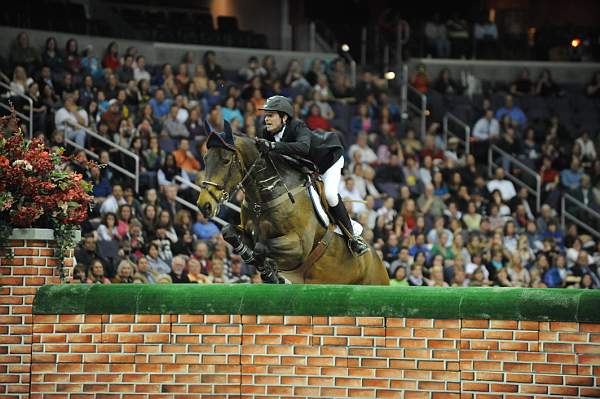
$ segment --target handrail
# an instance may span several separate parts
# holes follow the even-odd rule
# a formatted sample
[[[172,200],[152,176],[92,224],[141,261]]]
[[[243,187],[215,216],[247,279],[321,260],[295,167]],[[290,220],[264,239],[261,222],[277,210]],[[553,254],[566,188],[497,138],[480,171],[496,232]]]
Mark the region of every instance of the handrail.
[[[120,145],[115,143],[111,140],[106,138],[89,128],[82,125],[78,123],[69,124],[83,130],[88,134],[93,137],[107,144],[113,148],[134,159],[135,163],[135,170],[130,177],[134,179],[135,183],[135,193],[139,192],[140,159],[139,156],[131,151]]]
[[[536,185],[535,189],[511,174],[510,171],[505,171],[506,175],[514,182],[518,184],[522,187],[524,187],[536,197],[536,211],[539,212],[541,208],[541,186],[542,180],[540,174],[526,165],[515,157],[506,152],[495,145],[490,145],[488,152],[488,175],[492,177],[492,168],[495,164],[493,160],[493,151],[497,152],[509,162],[514,164],[534,177],[536,181]]]
[[[566,202],[568,201],[572,202],[576,205],[581,209],[585,211],[599,219],[600,219],[600,213],[594,210],[569,194],[562,194],[561,203],[561,227],[564,232],[565,230],[565,219],[568,219],[578,225],[584,228],[594,235],[596,238],[600,238],[600,232],[583,221],[576,216],[570,213],[567,209]]]
[[[408,83],[407,89],[415,94],[420,97],[421,101],[420,111],[421,117],[421,137],[425,137],[427,127],[426,126],[426,119],[428,115],[427,106],[427,96],[419,91],[414,87]],[[407,95],[407,105],[413,108],[419,112],[418,106],[411,104],[410,99],[409,101]]]
[[[470,154],[470,143],[471,131],[469,126],[459,118],[447,111],[443,118],[443,125],[444,143],[447,147],[449,133],[450,134],[457,138],[462,142],[465,147],[465,152],[467,155]],[[465,137],[463,138],[458,136],[452,132],[449,128],[448,120],[450,120],[463,128],[465,132]]]
[[[194,183],[191,182],[184,179],[180,176],[176,175],[174,178],[175,180],[180,182],[185,185],[190,187],[199,193],[200,191],[201,193],[202,188]],[[237,212],[241,212],[241,208],[238,206],[228,201],[226,201],[222,203],[227,207]]]
[[[81,146],[75,142],[65,137],[65,142],[70,145],[78,149],[82,150],[88,155],[95,159],[99,159],[99,155],[88,149]],[[116,164],[109,160],[108,166],[113,169],[135,180],[135,174]]]
[[[196,212],[201,212],[197,205],[193,204],[186,200],[176,195],[175,199],[177,202]],[[210,218],[223,226],[227,225],[228,223],[222,219],[216,216]]]
[[[16,93],[13,92],[11,87],[5,83],[0,81],[0,87],[6,88],[9,92],[12,97],[20,97],[25,99],[29,104],[29,118],[25,117],[23,114],[17,113],[21,117],[29,122],[29,138],[31,139],[33,136],[33,100],[28,96],[24,94]],[[10,107],[6,108],[10,110]]]

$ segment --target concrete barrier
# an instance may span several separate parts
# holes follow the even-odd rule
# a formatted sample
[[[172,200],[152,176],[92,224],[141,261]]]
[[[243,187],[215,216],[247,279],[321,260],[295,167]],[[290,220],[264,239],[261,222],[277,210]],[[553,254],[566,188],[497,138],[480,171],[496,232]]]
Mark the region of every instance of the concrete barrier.
[[[344,286],[186,285],[67,285],[42,287],[34,299],[30,397],[76,398],[100,395],[104,398],[131,397],[291,398],[304,397],[451,398],[528,397],[600,397],[600,292],[579,290],[483,288],[415,288]]]

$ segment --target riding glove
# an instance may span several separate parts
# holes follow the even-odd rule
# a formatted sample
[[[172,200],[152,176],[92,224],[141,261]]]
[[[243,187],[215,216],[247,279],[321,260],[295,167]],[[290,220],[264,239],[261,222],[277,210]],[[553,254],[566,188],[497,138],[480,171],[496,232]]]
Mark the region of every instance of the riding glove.
[[[273,142],[263,139],[258,138],[257,137],[256,142],[259,152],[263,153],[263,154],[267,153],[271,151],[275,148],[275,142]]]

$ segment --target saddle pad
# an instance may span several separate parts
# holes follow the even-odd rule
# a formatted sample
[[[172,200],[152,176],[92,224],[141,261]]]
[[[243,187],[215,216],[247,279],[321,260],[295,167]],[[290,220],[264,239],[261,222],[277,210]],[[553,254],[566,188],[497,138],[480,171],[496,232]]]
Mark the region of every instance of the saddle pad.
[[[311,184],[308,191],[316,214],[323,227],[327,228],[330,222],[330,220],[327,214],[323,208],[319,195],[312,184]],[[361,224],[351,219],[354,236],[355,235],[362,235],[363,228]],[[340,228],[336,225],[334,232],[342,237],[344,235]]]

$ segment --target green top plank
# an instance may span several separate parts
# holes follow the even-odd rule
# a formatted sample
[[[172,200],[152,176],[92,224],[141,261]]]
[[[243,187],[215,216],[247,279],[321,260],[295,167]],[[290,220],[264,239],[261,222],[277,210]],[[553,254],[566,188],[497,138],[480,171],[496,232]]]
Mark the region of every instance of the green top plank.
[[[345,286],[335,285],[205,285],[193,284],[147,285],[132,284],[128,285],[53,285],[41,287],[34,299],[33,314],[227,314],[367,316],[455,319],[491,319],[551,321],[600,322],[600,290],[556,289],[404,287]]]

